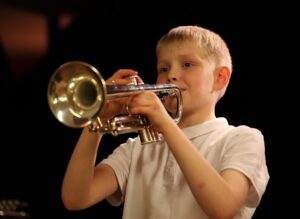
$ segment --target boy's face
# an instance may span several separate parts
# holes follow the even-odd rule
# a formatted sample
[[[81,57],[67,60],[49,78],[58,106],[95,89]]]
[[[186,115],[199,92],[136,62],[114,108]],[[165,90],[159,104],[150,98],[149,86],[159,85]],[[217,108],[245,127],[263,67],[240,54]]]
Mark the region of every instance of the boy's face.
[[[183,117],[186,115],[194,115],[205,116],[211,113],[214,109],[215,101],[213,93],[214,75],[215,65],[207,60],[201,57],[201,51],[196,43],[188,41],[184,42],[175,42],[162,46],[158,54],[157,61],[157,69],[158,71],[157,84],[175,84],[180,88],[183,99]],[[170,110],[171,106],[166,106]],[[173,110],[174,106],[172,106]]]

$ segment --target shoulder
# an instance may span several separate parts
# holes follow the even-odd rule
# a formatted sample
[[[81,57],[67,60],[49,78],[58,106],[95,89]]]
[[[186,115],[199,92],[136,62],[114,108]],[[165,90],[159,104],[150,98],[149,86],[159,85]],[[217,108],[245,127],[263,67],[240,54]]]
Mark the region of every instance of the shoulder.
[[[116,147],[115,148],[112,152],[108,157],[110,158],[121,157],[130,157],[134,148],[141,144],[138,138],[133,138],[129,137],[126,141],[120,144]]]
[[[239,126],[233,127],[231,133],[234,136],[238,137],[242,136],[243,137],[254,138],[258,140],[263,140],[263,138],[264,138],[262,133],[259,129],[251,127],[245,125],[241,125]]]
[[[241,137],[245,138],[246,137],[250,138],[254,138],[258,140],[262,140],[264,137],[262,133],[259,129],[255,128],[245,125],[234,126],[230,125],[229,128],[230,126],[229,130],[228,135],[232,137],[237,137],[237,138]]]
[[[229,126],[231,127],[229,133],[228,131],[227,140],[227,148],[230,149],[237,148],[235,149],[239,151],[241,150],[256,154],[264,154],[265,148],[264,136],[260,130],[256,128],[250,127],[246,125],[242,125],[238,126]]]

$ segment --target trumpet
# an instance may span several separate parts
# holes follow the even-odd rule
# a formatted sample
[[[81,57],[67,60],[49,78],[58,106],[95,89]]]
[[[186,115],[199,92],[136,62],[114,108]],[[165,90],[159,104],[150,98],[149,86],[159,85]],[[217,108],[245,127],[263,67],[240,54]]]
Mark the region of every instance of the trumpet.
[[[88,127],[91,132],[109,133],[115,136],[126,133],[134,132],[138,132],[142,144],[160,141],[161,137],[159,133],[154,130],[151,124],[146,116],[138,114],[118,115],[108,120],[103,122],[99,116],[106,103],[110,100],[126,98],[144,91],[152,91],[163,100],[167,96],[175,96],[177,105],[175,113],[172,114],[172,117],[177,124],[180,121],[182,113],[182,99],[180,90],[175,84],[139,84],[119,85],[107,85],[99,71],[93,66],[88,63],[80,61],[71,61],[63,64],[58,67],[51,77],[48,86],[47,94],[49,107],[56,119],[65,125],[72,128],[77,128]]]

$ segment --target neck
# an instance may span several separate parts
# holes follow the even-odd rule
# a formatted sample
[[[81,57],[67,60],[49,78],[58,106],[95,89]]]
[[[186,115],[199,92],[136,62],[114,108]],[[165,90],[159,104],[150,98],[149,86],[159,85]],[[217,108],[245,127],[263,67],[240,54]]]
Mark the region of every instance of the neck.
[[[183,113],[182,117],[178,125],[181,128],[183,128],[191,126],[202,123],[209,120],[216,118],[214,111],[210,113],[204,113],[192,114],[188,115]]]

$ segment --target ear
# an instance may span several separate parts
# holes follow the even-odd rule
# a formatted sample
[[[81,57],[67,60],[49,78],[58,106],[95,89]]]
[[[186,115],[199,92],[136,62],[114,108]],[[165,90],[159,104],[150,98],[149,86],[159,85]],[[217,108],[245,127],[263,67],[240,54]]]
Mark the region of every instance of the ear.
[[[226,87],[229,82],[231,76],[231,72],[228,67],[223,66],[223,67],[218,68],[215,72],[215,79],[214,86],[214,90],[218,90],[217,91],[221,90],[225,87]]]

